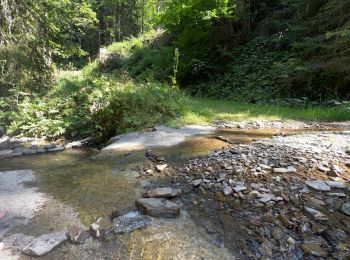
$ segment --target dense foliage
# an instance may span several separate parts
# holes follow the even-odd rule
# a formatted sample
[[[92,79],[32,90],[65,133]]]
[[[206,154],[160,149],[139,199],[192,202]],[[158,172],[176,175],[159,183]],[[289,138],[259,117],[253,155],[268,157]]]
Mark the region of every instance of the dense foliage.
[[[63,135],[71,137],[93,135],[104,139],[116,133],[149,126],[183,114],[183,95],[178,92],[178,87],[191,94],[215,98],[256,103],[267,103],[272,99],[297,98],[314,101],[350,100],[350,1],[338,0],[130,0],[0,0],[0,110],[0,126],[5,127],[14,134],[24,133],[28,135],[57,137]],[[80,68],[84,68],[81,73],[75,71]],[[64,70],[72,70],[67,74]]]

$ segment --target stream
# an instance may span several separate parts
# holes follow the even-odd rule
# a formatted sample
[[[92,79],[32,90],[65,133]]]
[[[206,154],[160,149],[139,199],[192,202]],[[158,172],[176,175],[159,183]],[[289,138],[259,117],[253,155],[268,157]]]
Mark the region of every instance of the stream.
[[[70,149],[62,152],[29,156],[0,160],[0,172],[16,170],[31,170],[35,172],[35,181],[25,183],[25,187],[36,187],[40,193],[47,194],[48,201],[29,223],[11,227],[7,234],[20,233],[35,236],[62,229],[74,224],[83,227],[87,227],[101,216],[108,216],[115,210],[126,213],[135,210],[135,200],[141,197],[143,192],[157,183],[157,177],[150,177],[140,174],[140,169],[150,163],[145,155],[146,150],[132,151],[110,151],[102,153],[92,149]],[[72,245],[67,242],[46,255],[44,259],[187,259],[235,259],[240,254],[225,247],[222,239],[218,239],[200,225],[195,218],[196,212],[189,213],[184,209],[177,219],[154,219],[154,224],[146,229],[137,230],[129,234],[115,236],[104,240],[88,239],[84,245]],[[188,137],[186,141],[172,147],[152,148],[153,152],[164,157],[167,163],[171,165],[176,165],[194,158],[204,156],[230,145],[216,136],[229,139],[232,144],[247,144],[253,140],[269,138],[280,132],[274,129],[254,130],[236,130],[228,129],[218,131],[213,134]],[[289,134],[301,133],[305,130],[283,130]],[[31,259],[24,255],[18,255],[19,259]],[[173,187],[180,184],[174,182]]]

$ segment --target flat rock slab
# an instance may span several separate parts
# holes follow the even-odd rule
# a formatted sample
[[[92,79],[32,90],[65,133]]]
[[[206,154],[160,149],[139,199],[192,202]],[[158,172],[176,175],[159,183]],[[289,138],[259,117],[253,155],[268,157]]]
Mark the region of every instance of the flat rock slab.
[[[134,230],[141,229],[148,227],[151,223],[151,217],[143,215],[140,215],[139,212],[130,212],[126,214],[117,218],[113,219],[113,224],[114,228],[113,230],[115,234],[125,234],[132,233]]]
[[[312,188],[319,191],[330,191],[331,189],[332,188],[323,181],[319,180],[314,180],[316,181],[306,181],[306,185],[307,185]]]
[[[181,209],[181,204],[175,203],[166,199],[154,198],[142,198],[136,200],[136,205],[140,211],[146,215],[156,217],[173,218],[177,217],[180,213]]]
[[[163,188],[158,188],[148,191],[143,194],[143,197],[148,198],[172,198],[181,196],[182,191],[180,190],[182,189],[174,189],[169,187],[165,187]]]
[[[34,256],[42,256],[46,254],[52,250],[57,246],[67,240],[67,236],[65,231],[59,231],[61,232],[56,232],[48,234],[45,234],[36,238],[31,242],[23,248],[23,253]]]
[[[19,233],[15,233],[8,237],[4,238],[3,243],[4,241],[4,249],[13,249],[18,251],[22,251],[25,246],[32,242],[34,238],[33,236],[29,236]]]
[[[319,220],[324,221],[328,220],[328,217],[321,212],[312,208],[306,207],[306,206],[304,207],[307,212],[316,219]]]
[[[209,134],[214,133],[216,129],[215,127],[195,125],[190,125],[178,129],[170,128],[163,126],[156,126],[156,131],[148,132],[138,132],[117,136],[112,138],[109,143],[112,143],[104,148],[103,151],[110,150],[128,151],[133,150],[140,150],[152,147],[168,147],[173,146],[185,141],[186,137],[202,134]]]

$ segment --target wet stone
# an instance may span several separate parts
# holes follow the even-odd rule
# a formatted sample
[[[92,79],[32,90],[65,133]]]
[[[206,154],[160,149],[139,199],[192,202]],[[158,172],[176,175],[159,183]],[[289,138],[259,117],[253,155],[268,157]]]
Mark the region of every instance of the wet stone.
[[[12,157],[12,152],[14,151],[10,150],[4,150],[0,151],[0,159],[4,159]]]
[[[173,218],[177,217],[180,213],[181,209],[181,204],[177,203],[175,203],[166,199],[154,198],[142,198],[136,200],[136,205],[139,210],[143,213],[150,216],[156,217]]]
[[[49,148],[46,150],[49,152],[56,152],[63,151],[66,149],[62,146],[57,146],[59,147]]]
[[[83,244],[88,237],[89,237],[89,233],[87,230],[83,230],[75,226],[70,226],[69,228],[68,226],[68,231],[67,236],[68,234],[68,239],[73,243]]]
[[[126,214],[117,218],[113,219],[113,226],[114,226],[113,230],[115,234],[127,234],[133,232],[134,230],[141,229],[148,227],[151,223],[151,217],[143,215],[140,215],[139,212],[130,212]]]
[[[331,189],[331,187],[327,185],[324,181],[317,180],[315,181],[306,181],[306,185],[307,185],[312,188],[319,191],[330,191]]]
[[[165,187],[163,188],[158,188],[148,191],[143,194],[143,197],[148,198],[172,198],[181,196],[182,191],[180,190],[182,189],[174,189],[169,187]]]
[[[304,243],[300,246],[304,253],[320,257],[323,257],[328,255],[326,251],[319,246],[321,245],[314,243]]]
[[[23,248],[23,253],[34,256],[42,256],[53,250],[54,248],[63,242],[67,240],[66,232],[64,231],[59,231],[61,232],[56,232],[40,236],[34,239],[27,245]]]

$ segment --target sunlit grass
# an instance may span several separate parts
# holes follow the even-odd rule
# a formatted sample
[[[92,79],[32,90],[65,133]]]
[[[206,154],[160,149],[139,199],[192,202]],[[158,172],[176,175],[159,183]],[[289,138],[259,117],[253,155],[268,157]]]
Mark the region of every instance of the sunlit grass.
[[[171,123],[172,125],[177,124],[192,124],[211,123],[216,120],[231,121],[262,120],[283,120],[287,121],[290,120],[313,121],[345,121],[350,120],[350,113],[347,109],[335,108],[314,107],[304,108],[296,108],[276,106],[266,105],[260,105],[241,103],[223,100],[213,100],[206,98],[196,98],[192,97],[188,99],[187,110],[184,115]]]

